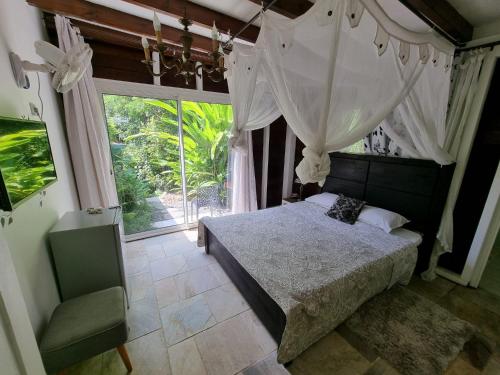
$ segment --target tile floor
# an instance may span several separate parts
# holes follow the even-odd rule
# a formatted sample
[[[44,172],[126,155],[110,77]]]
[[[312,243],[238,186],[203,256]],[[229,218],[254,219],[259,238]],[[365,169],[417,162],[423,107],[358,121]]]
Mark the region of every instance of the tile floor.
[[[491,293],[495,294],[500,297],[500,233],[499,233],[494,244],[486,267],[481,280],[480,284],[480,288],[484,289]]]
[[[334,331],[307,350],[286,369],[276,363],[276,344],[215,260],[196,247],[196,231],[187,231],[129,243],[126,248],[128,277],[131,303],[129,313],[130,337],[127,346],[134,368],[133,374],[198,375],[292,375],[372,374],[385,375],[399,374],[386,362],[363,355],[349,339],[342,336],[342,330]],[[457,315],[479,326],[486,335],[500,346],[500,298],[483,290],[463,288],[443,279],[438,279],[430,284],[416,278],[408,286],[413,290],[437,302]],[[127,374],[116,351],[112,350],[70,368],[67,374],[104,375]],[[487,375],[500,374],[500,349],[497,348],[494,356],[482,372],[472,366],[465,354],[461,354],[448,370],[446,375]]]

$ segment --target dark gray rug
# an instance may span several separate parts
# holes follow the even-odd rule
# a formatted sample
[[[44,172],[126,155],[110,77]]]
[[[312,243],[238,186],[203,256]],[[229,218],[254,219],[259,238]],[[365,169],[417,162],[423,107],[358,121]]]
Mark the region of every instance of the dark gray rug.
[[[471,324],[456,317],[438,305],[403,287],[396,286],[367,302],[352,316],[344,324],[347,329],[358,338],[355,340],[367,346],[379,356],[385,359],[397,370],[406,375],[441,375],[448,366],[458,355],[464,346],[473,336],[476,330]]]

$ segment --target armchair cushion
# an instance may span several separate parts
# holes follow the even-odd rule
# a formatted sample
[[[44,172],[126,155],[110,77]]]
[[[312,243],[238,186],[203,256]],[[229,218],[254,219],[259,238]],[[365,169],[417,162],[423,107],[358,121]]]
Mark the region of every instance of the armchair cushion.
[[[68,300],[56,307],[40,345],[40,350],[47,372],[55,372],[93,356],[121,345],[127,341],[128,335],[128,329],[126,321],[126,305],[123,287],[114,287]]]

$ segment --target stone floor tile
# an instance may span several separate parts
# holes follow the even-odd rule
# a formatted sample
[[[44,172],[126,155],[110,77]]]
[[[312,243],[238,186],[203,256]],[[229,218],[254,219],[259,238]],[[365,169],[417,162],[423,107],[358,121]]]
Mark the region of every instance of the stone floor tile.
[[[179,301],[180,299],[176,284],[173,277],[169,277],[160,280],[154,283],[155,291],[158,304],[160,308],[164,307]]]
[[[247,310],[240,315],[243,322],[264,353],[266,355],[277,349],[277,344],[270,334],[259,319],[255,313],[251,310]]]
[[[441,277],[437,277],[432,281],[426,281],[418,276],[414,276],[408,286],[409,289],[435,302],[445,296],[454,289],[458,285],[450,281]]]
[[[149,267],[149,263],[148,259],[146,255],[141,255],[143,256],[138,256],[134,258],[127,258],[125,266],[126,270],[127,276],[131,276],[136,274],[148,272],[150,271]]]
[[[180,300],[192,297],[196,295],[217,287],[221,285],[221,284],[212,272],[209,267],[206,266],[190,271],[178,274],[174,278],[179,296]]]
[[[500,363],[493,359],[491,359],[488,363],[487,365],[482,372],[481,375],[496,375],[500,374]]]
[[[215,263],[209,265],[209,267],[221,284],[231,283],[230,279],[220,265],[216,262],[213,262]]]
[[[145,247],[149,261],[153,261],[165,257],[164,251],[161,243],[153,243],[155,244],[146,245]]]
[[[166,341],[169,347],[181,341],[215,325],[216,321],[211,312],[203,296],[199,295],[173,304],[161,309],[160,313]]]
[[[287,369],[293,375],[326,375],[330,374],[341,375],[350,375],[363,374],[370,366],[370,362],[365,358],[336,332],[334,331],[310,347],[297,358],[292,363]]]
[[[219,287],[206,291],[203,295],[209,306],[217,322],[221,322],[242,312],[250,308],[235,286],[231,284],[226,284]]]
[[[168,353],[166,344],[163,335],[162,330],[160,329],[127,343],[126,346],[132,365],[134,374],[155,375],[171,375]],[[117,350],[113,349],[103,354],[103,375],[124,375],[128,373],[126,368]]]
[[[186,265],[186,259],[181,255],[177,255],[172,257],[162,258],[154,261],[150,263],[153,279],[156,281],[175,275],[181,272]]]
[[[144,335],[157,330],[161,328],[161,324],[159,310],[154,292],[155,291],[151,288],[148,293],[146,298],[136,301],[130,303],[130,307],[127,313],[127,320],[130,328],[129,341],[133,340]]]
[[[89,359],[76,364],[66,369],[66,375],[100,375],[104,373],[102,373],[103,363],[103,354],[98,355],[93,357]]]
[[[199,249],[194,249],[192,252],[185,256],[186,260],[186,264],[185,271],[188,271],[213,264],[217,262],[215,258],[211,255],[207,254],[204,252],[197,250]]]
[[[191,338],[172,346],[168,350],[172,371],[172,375],[205,375],[207,374],[203,363],[194,340]]]
[[[272,352],[269,356],[244,370],[239,374],[244,375],[289,375],[289,372],[285,368],[285,367],[277,362],[276,352]]]
[[[255,337],[250,330],[240,314],[196,335],[194,338],[208,373],[211,375],[232,375],[250,366],[266,356]]]
[[[141,241],[132,241],[134,242],[130,242],[126,243],[125,247],[126,259],[130,259],[147,255],[144,245]]]
[[[480,371],[471,365],[471,364],[460,357],[457,357],[450,365],[446,371],[445,371],[444,375],[480,375],[481,373]]]
[[[152,277],[150,272],[144,272],[146,273],[137,274],[129,277],[128,282],[129,298],[131,302],[140,300],[146,297],[149,289],[151,289],[153,285]]]
[[[185,239],[179,239],[177,240],[167,240],[162,243],[164,253],[166,257],[177,255],[188,255],[192,253],[196,248],[193,243]]]
[[[471,302],[484,307],[488,309],[495,314],[500,315],[500,296],[498,296],[480,288],[476,289],[456,285],[458,286],[450,292],[450,295],[457,296],[466,301]]]

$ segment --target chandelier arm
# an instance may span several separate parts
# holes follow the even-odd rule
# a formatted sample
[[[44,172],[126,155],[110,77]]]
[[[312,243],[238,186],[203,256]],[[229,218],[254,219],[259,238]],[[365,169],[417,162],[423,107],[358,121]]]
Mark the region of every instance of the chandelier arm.
[[[151,63],[145,60],[140,61],[145,64],[150,74],[154,77],[161,77],[168,72],[165,70],[159,72],[161,73],[154,73],[154,72],[151,67]]]

